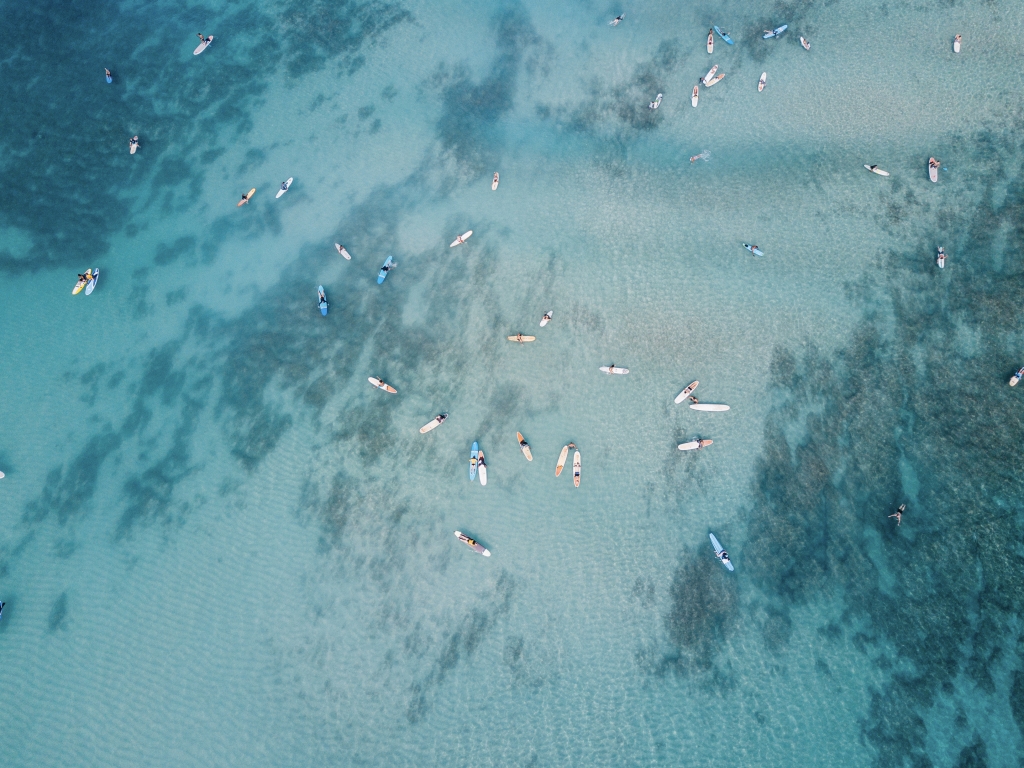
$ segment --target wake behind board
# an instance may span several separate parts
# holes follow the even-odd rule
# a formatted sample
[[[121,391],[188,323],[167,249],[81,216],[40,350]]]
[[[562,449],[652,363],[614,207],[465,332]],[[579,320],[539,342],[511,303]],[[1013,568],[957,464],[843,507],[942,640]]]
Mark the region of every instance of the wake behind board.
[[[689,385],[678,395],[676,397],[674,401],[677,404],[681,403],[684,400],[698,387],[700,381],[696,381],[696,380]]]
[[[707,412],[722,412],[730,410],[730,406],[719,404],[691,403],[689,407],[693,410]]]
[[[286,182],[284,182],[282,186],[278,191],[275,198],[280,198],[287,192],[291,185],[293,181],[293,177],[289,177]]]
[[[94,268],[92,273],[92,277],[90,281],[86,284],[85,291],[85,295],[91,295],[95,288],[97,283],[100,271],[98,268]]]

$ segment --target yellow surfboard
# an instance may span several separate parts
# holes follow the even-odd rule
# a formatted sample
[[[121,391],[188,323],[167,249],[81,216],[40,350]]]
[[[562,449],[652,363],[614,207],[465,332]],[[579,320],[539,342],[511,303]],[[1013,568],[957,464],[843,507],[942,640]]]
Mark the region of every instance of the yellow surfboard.
[[[254,194],[257,188],[252,188],[248,193],[243,196],[242,200],[238,203],[236,207],[240,207],[245,204],[248,203],[251,198]]]

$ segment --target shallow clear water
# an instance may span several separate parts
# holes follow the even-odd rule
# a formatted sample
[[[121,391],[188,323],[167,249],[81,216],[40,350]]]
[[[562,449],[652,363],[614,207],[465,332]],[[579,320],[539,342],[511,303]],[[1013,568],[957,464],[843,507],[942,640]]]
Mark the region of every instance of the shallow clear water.
[[[720,5],[267,1],[210,5],[41,3],[5,8],[0,213],[0,317],[4,343],[0,419],[0,652],[0,759],[4,765],[1016,765],[1024,718],[1019,612],[1024,598],[1019,392],[1005,384],[1021,361],[1022,69],[1023,9],[1013,3],[725,3]],[[552,473],[560,447],[572,439],[583,453],[582,487]],[[671,401],[694,378],[701,400],[731,404],[728,414],[699,414]],[[487,454],[489,486],[468,483],[468,449],[477,439]],[[714,62],[728,75],[690,108],[689,90]],[[71,297],[75,273],[100,266],[97,292]],[[721,537],[738,567],[731,575],[713,560],[708,531]],[[738,44],[703,48],[710,22],[727,28]],[[453,538],[455,528],[478,538],[494,555],[480,559]],[[675,444],[699,436],[714,438],[709,450],[681,454]],[[374,278],[388,253],[400,264],[381,287]],[[451,418],[425,437],[417,429],[442,410]],[[927,181],[928,156],[944,161],[939,185]],[[190,54],[200,30],[216,39],[200,57]],[[395,384],[397,397],[370,388],[371,374]],[[761,41],[760,29],[787,23],[782,39]],[[899,529],[885,516],[905,500],[909,509]],[[332,304],[326,319],[315,308],[321,282]],[[518,452],[516,430],[533,445],[532,464]],[[632,371],[622,378],[597,372],[612,361]],[[504,340],[518,331],[539,336],[524,347]],[[951,254],[944,272],[933,264],[937,244]],[[888,180],[864,172],[864,162],[891,170]],[[446,244],[470,227],[474,237],[454,250]]]

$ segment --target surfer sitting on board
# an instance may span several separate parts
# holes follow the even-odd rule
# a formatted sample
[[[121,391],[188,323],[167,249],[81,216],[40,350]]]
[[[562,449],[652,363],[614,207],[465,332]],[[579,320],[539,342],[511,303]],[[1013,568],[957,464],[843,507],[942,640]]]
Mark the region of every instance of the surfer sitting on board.
[[[902,514],[906,507],[905,503],[898,508],[897,512],[887,517],[892,518],[896,518],[898,527],[901,525]]]
[[[723,549],[718,555],[719,559],[724,563],[729,563],[730,559],[728,553]]]
[[[207,43],[207,44],[212,40],[212,36],[210,37],[206,37],[201,33],[197,33],[197,35],[201,41],[203,43]]]

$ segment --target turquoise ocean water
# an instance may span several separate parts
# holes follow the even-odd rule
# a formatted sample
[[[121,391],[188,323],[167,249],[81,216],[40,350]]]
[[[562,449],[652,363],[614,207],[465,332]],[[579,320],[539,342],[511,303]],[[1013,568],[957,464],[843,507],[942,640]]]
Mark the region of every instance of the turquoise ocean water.
[[[223,3],[89,2],[4,3],[0,211],[0,470],[0,659],[0,764],[11,766],[349,765],[526,766],[1018,766],[1024,725],[1022,403],[1006,380],[1023,362],[1024,229],[1024,7],[1015,2],[662,2],[585,3],[268,0]],[[571,439],[583,452],[582,486],[553,472],[559,449]],[[699,414],[671,401],[694,378],[702,400],[731,404],[727,414]],[[468,483],[468,450],[477,439],[487,454],[489,485]],[[690,107],[690,88],[715,63],[727,76]],[[76,272],[102,269],[95,294],[71,296]],[[481,559],[453,538],[456,528],[478,538],[494,555]],[[731,551],[735,574],[714,562],[709,530]],[[705,53],[711,23],[737,40]],[[680,453],[675,444],[699,436],[715,440],[704,452]],[[374,278],[388,253],[400,264],[381,287]],[[424,437],[417,428],[444,410],[449,421]],[[939,184],[927,181],[927,157],[943,161]],[[332,302],[326,319],[315,308],[318,283]],[[397,397],[370,388],[371,374],[394,384]],[[533,445],[532,464],[518,452],[516,430]],[[760,30],[785,23],[787,35],[764,42]],[[632,373],[608,378],[596,369],[614,362]],[[506,342],[517,331],[539,336],[531,346]],[[199,30],[216,41],[193,57]],[[891,171],[888,180],[864,172],[866,162]],[[474,237],[454,250],[447,244],[468,228]],[[900,528],[885,515],[908,503]]]

